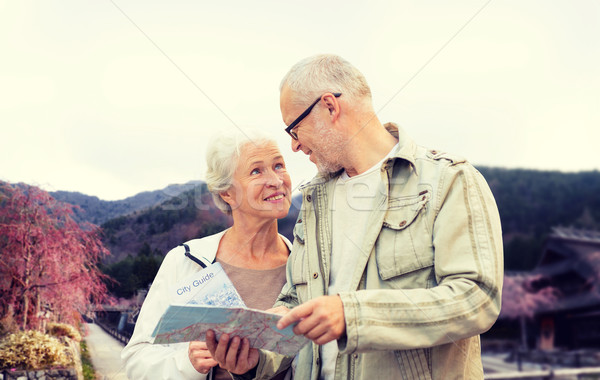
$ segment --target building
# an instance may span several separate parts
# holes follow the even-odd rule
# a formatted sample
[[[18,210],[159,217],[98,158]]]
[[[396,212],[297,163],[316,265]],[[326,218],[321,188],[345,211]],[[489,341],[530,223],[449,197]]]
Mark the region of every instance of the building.
[[[556,227],[546,240],[540,262],[531,273],[536,279],[529,284],[534,292],[551,286],[556,292],[557,298],[552,304],[539,308],[534,321],[539,328],[537,347],[543,350],[551,350],[555,348],[573,349],[600,348],[600,231],[590,231]]]

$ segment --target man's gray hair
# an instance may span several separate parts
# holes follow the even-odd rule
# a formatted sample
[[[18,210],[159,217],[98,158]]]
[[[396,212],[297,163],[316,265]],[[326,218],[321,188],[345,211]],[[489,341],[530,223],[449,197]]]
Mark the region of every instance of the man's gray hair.
[[[220,193],[229,189],[233,183],[233,176],[238,165],[241,152],[244,147],[249,144],[263,145],[266,143],[272,143],[276,144],[275,140],[262,131],[254,129],[240,131],[232,131],[218,134],[212,137],[209,143],[206,156],[207,167],[206,182],[208,190],[211,192],[213,200],[216,206],[227,215],[231,215],[232,210],[229,204],[221,198]]]
[[[327,92],[341,92],[345,99],[349,99],[352,101],[359,101],[366,98],[371,99],[371,90],[363,74],[346,60],[336,55],[328,54],[322,54],[309,57],[302,60],[295,64],[283,78],[280,85],[280,91],[286,86],[290,88],[294,93],[293,101],[299,103],[313,102],[315,98]]]

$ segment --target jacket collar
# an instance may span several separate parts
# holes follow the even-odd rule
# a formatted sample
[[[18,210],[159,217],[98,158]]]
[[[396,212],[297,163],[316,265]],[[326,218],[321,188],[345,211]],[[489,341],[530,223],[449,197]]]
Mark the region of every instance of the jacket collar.
[[[412,167],[414,171],[416,167],[416,157],[417,145],[408,135],[404,130],[395,123],[389,122],[383,125],[389,133],[398,140],[398,147],[394,155],[382,164],[386,166],[386,169],[390,168],[397,159],[406,160]],[[300,186],[299,190],[323,184],[332,179],[339,177],[343,171],[343,169],[335,173],[325,174],[320,173],[308,182]]]

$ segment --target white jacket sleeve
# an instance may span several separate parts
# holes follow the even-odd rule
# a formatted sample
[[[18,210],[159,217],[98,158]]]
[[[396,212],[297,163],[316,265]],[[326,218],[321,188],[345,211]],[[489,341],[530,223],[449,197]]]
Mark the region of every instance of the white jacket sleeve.
[[[186,262],[182,250],[177,248],[168,253],[159,270],[144,302],[139,315],[132,338],[122,352],[121,357],[125,364],[128,378],[133,380],[158,379],[166,380],[173,379],[185,379],[204,380],[207,376],[196,371],[188,357],[188,343],[184,343],[161,345],[153,345],[151,335],[160,318],[170,303],[170,292],[175,283],[188,272],[192,273],[196,269]]]

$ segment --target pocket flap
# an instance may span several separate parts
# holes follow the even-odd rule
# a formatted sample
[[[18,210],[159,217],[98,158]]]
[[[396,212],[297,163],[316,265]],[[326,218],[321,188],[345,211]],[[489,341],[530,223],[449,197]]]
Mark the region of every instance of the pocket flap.
[[[293,285],[307,284],[307,278],[306,271],[304,263],[305,251],[305,247],[297,242],[294,242],[294,247],[290,256],[288,260],[288,265],[291,265],[291,281]]]
[[[416,196],[404,197],[390,199],[388,203],[388,210],[384,219],[383,226],[389,228],[396,230],[403,230],[412,223],[430,199],[431,194],[428,190],[424,190]]]

